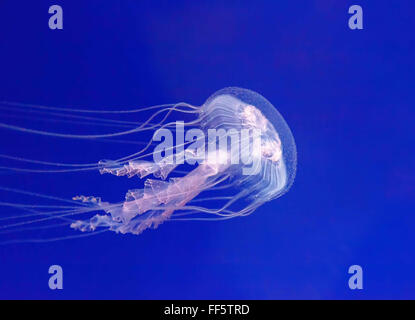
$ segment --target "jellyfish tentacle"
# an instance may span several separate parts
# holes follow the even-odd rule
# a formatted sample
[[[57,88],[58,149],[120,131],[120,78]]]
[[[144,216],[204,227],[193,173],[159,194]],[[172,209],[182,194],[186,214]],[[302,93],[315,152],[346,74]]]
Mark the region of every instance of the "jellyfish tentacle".
[[[0,231],[0,235],[15,233],[20,232],[34,231],[34,230],[38,231],[39,230],[51,229],[56,228],[63,227],[67,228],[71,222],[64,222],[62,223],[50,224],[42,226],[33,227],[25,227],[14,229],[8,229]]]
[[[73,115],[65,115],[64,119],[61,118],[57,115],[54,117],[49,116],[33,115],[31,111],[25,111],[24,114],[8,114],[8,119],[12,118],[15,119],[29,119],[32,121],[39,121],[53,123],[64,123],[78,125],[89,125],[118,128],[134,128],[142,123],[138,122],[128,122],[122,123],[124,122],[116,123],[118,122],[112,123],[116,120],[106,121],[101,121],[106,119],[84,120],[75,120],[65,119],[69,116],[72,116],[68,118],[73,118]],[[0,110],[8,109],[0,106]]]
[[[65,221],[67,226],[74,221],[76,221],[68,217],[83,214],[90,213],[98,210],[99,208],[97,204],[101,200],[98,198],[74,197],[73,200],[69,200],[25,191],[16,189],[0,187],[0,190],[22,194],[62,202],[71,203],[71,206],[58,204],[56,205],[43,205],[23,204],[4,202],[0,202],[1,207],[2,206],[10,207],[25,211],[24,213],[11,216],[1,217],[0,221],[15,220],[20,221],[17,222],[0,225],[0,233],[4,233],[8,230],[16,230],[15,228],[38,223],[45,222],[52,220],[61,220]],[[33,227],[32,229],[41,228],[39,227]],[[32,218],[32,220],[28,220],[27,218]]]
[[[55,219],[67,219],[64,217],[71,216],[97,211],[97,208],[90,208],[78,207],[80,208],[76,208],[69,210],[64,210],[66,211],[61,210],[57,211],[47,212],[41,211],[43,212],[33,211],[33,212],[37,213],[34,215],[43,216],[47,216],[44,218],[42,218],[26,221],[0,226],[0,230],[15,227],[42,222],[47,221],[49,221]],[[69,219],[68,222],[72,222]]]
[[[86,237],[95,236],[101,233],[103,233],[109,231],[105,229],[103,230],[97,231],[93,233],[86,233],[74,235],[58,237],[44,239],[40,238],[36,239],[23,239],[9,240],[1,242],[0,241],[0,245],[20,244],[23,243],[46,243],[65,240],[84,238]]]
[[[124,175],[120,173],[126,170],[125,166],[129,166],[130,162],[138,162],[137,160],[153,155],[154,155],[154,152],[145,154],[141,154],[151,146],[154,142],[153,140],[147,142],[124,141],[112,140],[105,140],[101,139],[95,141],[128,143],[144,145],[146,146],[138,152],[126,157],[119,159],[115,161],[103,160],[98,163],[86,163],[82,164],[70,163],[64,163],[36,160],[2,154],[0,154],[0,158],[2,158],[17,161],[43,165],[59,167],[70,167],[74,169],[37,169],[23,168],[8,166],[0,166],[0,169],[9,171],[37,173],[56,173],[75,172],[90,171],[99,169],[102,171],[111,173],[117,175]],[[187,141],[183,143],[166,149],[169,150],[196,142],[200,139],[196,139],[191,141]],[[191,154],[192,150],[186,149],[186,159],[192,159],[201,160],[196,158],[194,154]],[[171,172],[176,166],[169,166],[170,168],[167,173]],[[154,167],[154,172],[157,172],[157,167]],[[133,160],[128,161],[129,157]],[[178,154],[179,157],[184,155]],[[160,176],[167,175],[165,174],[161,174]],[[146,162],[140,160],[140,162]],[[131,170],[127,170],[129,173]],[[120,167],[116,170],[114,169]]]
[[[47,136],[51,136],[63,138],[86,139],[91,139],[106,138],[125,135],[133,133],[157,129],[170,115],[174,111],[186,113],[199,113],[199,109],[189,110],[191,111],[179,109],[183,104],[176,104],[171,107],[165,108],[160,110],[156,112],[148,119],[143,123],[137,127],[129,130],[105,134],[94,134],[96,135],[88,134],[81,135],[79,134],[74,134],[58,133],[27,128],[8,124],[4,123],[0,123],[0,128],[2,128],[16,131],[30,133]],[[160,122],[148,127],[145,126],[150,123],[158,115],[164,112],[167,112]],[[186,103],[185,106],[189,106]]]
[[[173,106],[177,104],[163,104],[146,107],[137,108],[133,109],[115,110],[106,110],[86,109],[68,108],[56,107],[40,105],[30,104],[15,102],[5,101],[1,101],[0,104],[2,105],[6,105],[14,107],[39,109],[57,111],[79,113],[107,114],[138,113],[144,111],[152,110],[160,108],[164,108]],[[196,107],[184,102],[180,102],[179,105],[187,107],[193,109],[198,108]]]
[[[28,213],[10,216],[0,217],[0,221],[2,221],[14,219],[18,219],[36,216],[42,215],[44,213],[42,212],[35,211],[35,209],[39,209],[43,210],[48,209],[71,209],[75,208],[73,206],[53,205],[42,205],[24,204],[18,203],[0,202],[0,206],[9,207],[19,209],[25,211],[33,212],[34,213],[26,214]]]
[[[160,128],[172,128],[175,122],[164,124],[163,123],[173,111],[196,113],[200,112],[199,107],[194,106],[184,103],[178,103],[169,108],[167,108],[160,110],[154,114],[146,121],[140,124],[140,126],[130,130],[108,134],[96,135],[77,135],[56,133],[31,129],[0,123],[0,127],[14,130],[43,135],[69,138],[92,139],[96,141],[125,143],[145,145],[140,151],[117,160],[120,161],[127,161],[132,158],[145,152],[154,142],[153,140],[147,143],[141,142],[118,140],[114,140],[113,137],[146,130],[150,130]],[[99,167],[96,163],[76,164],[57,163],[28,159],[6,155],[0,155],[0,157],[13,160],[38,164],[57,166],[79,167],[75,169],[61,169],[57,170],[51,169],[36,169],[22,168],[7,166],[1,166],[0,169],[18,172],[47,173],[71,172],[95,170],[99,168]],[[159,123],[151,123],[151,120],[157,116],[158,114],[167,111],[167,113]],[[185,126],[194,125],[198,123],[200,120],[199,118],[194,121],[185,124]],[[180,109],[181,105],[191,109],[193,111],[188,111]],[[84,117],[89,119],[96,120],[96,118]],[[113,121],[109,119],[101,119],[101,120]],[[106,138],[111,138],[112,140],[106,140]],[[70,117],[75,115],[66,115]],[[151,125],[148,127],[145,125]]]
[[[25,108],[21,109],[9,106],[4,106],[0,104],[0,110],[4,110],[17,112],[24,113],[17,116],[22,117],[30,115],[30,119],[36,119],[33,115],[38,115],[37,117],[43,121],[50,119],[50,120],[55,121],[75,121],[66,119],[79,119],[84,121],[88,123],[92,123],[95,125],[105,125],[124,126],[135,126],[140,123],[138,122],[112,119],[96,117],[86,116],[62,112],[61,113],[41,110],[36,110]],[[52,117],[61,118],[67,118],[65,119],[56,119]],[[42,114],[45,117],[41,118]]]
[[[7,192],[9,192],[31,196],[42,198],[64,202],[73,204],[77,205],[81,204],[79,202],[74,200],[70,200],[63,198],[53,196],[49,195],[46,195],[38,193],[26,191],[18,189],[11,188],[0,186],[0,190]],[[83,206],[88,206],[84,204],[83,204]]]

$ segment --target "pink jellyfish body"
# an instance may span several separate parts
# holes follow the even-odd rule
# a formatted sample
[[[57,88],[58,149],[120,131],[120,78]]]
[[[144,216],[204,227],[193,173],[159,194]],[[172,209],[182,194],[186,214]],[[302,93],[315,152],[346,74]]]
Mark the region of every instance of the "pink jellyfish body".
[[[106,135],[70,135],[39,131],[3,124],[0,127],[37,134],[58,136],[63,138],[86,139],[105,138],[151,130],[155,134],[143,149],[131,155],[115,160],[102,160],[96,165],[76,165],[44,162],[6,156],[10,159],[60,167],[58,171],[97,169],[103,174],[110,174],[137,179],[144,179],[144,188],[127,191],[124,201],[117,203],[106,202],[95,196],[77,196],[70,200],[73,208],[41,212],[32,207],[32,215],[41,214],[41,218],[24,222],[23,226],[40,221],[59,219],[64,220],[74,229],[85,232],[91,232],[100,229],[123,233],[139,234],[149,228],[155,228],[167,220],[219,220],[248,215],[264,203],[277,198],[286,193],[294,181],[296,170],[296,148],[293,136],[286,122],[272,104],[258,93],[245,89],[230,87],[216,92],[201,106],[194,106],[183,103],[161,107],[149,120],[130,130]],[[169,116],[174,113],[194,117],[191,121],[167,122]],[[163,115],[162,120],[155,124],[151,122],[157,116]],[[172,143],[172,135],[176,135],[176,144]],[[72,112],[89,112],[85,110],[72,110]],[[5,225],[6,230],[11,225]],[[47,108],[54,110],[59,108]]]

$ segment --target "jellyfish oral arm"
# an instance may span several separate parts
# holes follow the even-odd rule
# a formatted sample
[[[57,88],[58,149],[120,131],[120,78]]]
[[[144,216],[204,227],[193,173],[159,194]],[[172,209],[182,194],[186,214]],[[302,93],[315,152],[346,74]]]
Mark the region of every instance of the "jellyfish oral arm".
[[[229,165],[221,163],[217,163],[208,159],[208,160],[200,164],[193,170],[185,176],[180,178],[172,178],[168,181],[149,179],[146,180],[144,189],[132,190],[128,191],[125,202],[116,205],[100,202],[96,204],[99,208],[107,212],[107,216],[98,214],[88,220],[84,221],[79,220],[71,224],[72,228],[82,231],[93,231],[100,227],[107,227],[113,231],[125,234],[125,233],[140,234],[146,229],[151,228],[156,228],[162,223],[171,217],[174,211],[183,208],[186,204],[200,193],[215,184]]]
[[[100,170],[101,174],[109,173],[118,176],[127,176],[130,178],[134,176],[138,176],[139,178],[143,178],[151,174],[158,178],[166,179],[170,172],[174,170],[178,166],[172,162],[166,161],[157,163],[149,161],[139,160],[141,161],[132,160],[125,164],[119,164],[115,161],[106,160],[102,160],[99,162]]]
[[[130,178],[137,175],[140,179],[152,174],[155,177],[165,180],[172,171],[179,165],[184,163],[184,158],[187,161],[194,161],[195,163],[203,160],[193,149],[189,148],[173,155],[173,154],[164,158],[158,162],[147,161],[143,160],[131,160],[125,163],[120,163],[116,161],[108,160],[103,160],[99,161],[100,173],[102,174],[109,173],[118,176],[127,176]]]

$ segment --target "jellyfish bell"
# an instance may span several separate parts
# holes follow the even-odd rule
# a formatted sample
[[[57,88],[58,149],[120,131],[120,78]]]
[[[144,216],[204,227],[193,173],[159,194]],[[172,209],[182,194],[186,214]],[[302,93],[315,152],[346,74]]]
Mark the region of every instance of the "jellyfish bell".
[[[124,202],[110,203],[93,196],[76,196],[72,200],[79,204],[68,210],[58,210],[46,213],[43,219],[62,219],[69,222],[72,228],[83,232],[94,231],[100,228],[123,234],[127,233],[138,234],[149,228],[155,228],[167,220],[222,220],[250,214],[263,204],[279,197],[289,190],[294,181],[296,170],[296,148],[293,136],[286,122],[273,105],[261,95],[248,89],[230,87],[218,91],[209,97],[201,107],[184,104],[172,105],[155,112],[151,118],[166,111],[166,116],[158,123],[154,125],[148,121],[136,128],[124,132],[107,135],[93,136],[93,138],[109,137],[149,130],[160,130],[171,129],[174,123],[165,121],[171,112],[186,112],[195,116],[195,120],[183,124],[187,128],[196,129],[203,133],[203,137],[198,137],[189,148],[173,146],[177,154],[166,153],[166,158],[155,157],[156,151],[145,154],[149,149],[149,145],[132,155],[116,160],[104,160],[85,169],[99,170],[101,174],[109,174],[145,179],[143,188],[127,191]],[[49,135],[55,134],[0,124],[2,128]],[[192,146],[206,136],[208,141],[201,143],[206,149],[202,157]],[[191,163],[181,175],[176,175],[183,163],[176,160],[185,158]],[[84,138],[80,135],[69,135],[59,134],[58,137]],[[95,211],[101,212],[89,218],[82,217]],[[216,133],[214,139],[210,139],[210,132]],[[44,164],[59,165],[47,162],[40,162]],[[36,223],[39,219],[28,222]],[[81,110],[72,110],[78,112],[86,112]],[[26,161],[37,162],[32,160],[22,159]],[[80,214],[78,219],[72,218]]]
[[[213,126],[229,128],[232,127],[257,129],[261,134],[260,138],[261,144],[261,150],[258,156],[261,161],[261,171],[257,176],[263,178],[264,183],[269,182],[268,201],[280,196],[289,190],[295,179],[297,160],[296,146],[292,133],[285,120],[273,105],[265,98],[261,95],[253,91],[236,87],[230,87],[218,91],[208,98],[202,108],[202,113],[213,114],[203,123],[209,126]],[[253,194],[254,198],[259,194]]]

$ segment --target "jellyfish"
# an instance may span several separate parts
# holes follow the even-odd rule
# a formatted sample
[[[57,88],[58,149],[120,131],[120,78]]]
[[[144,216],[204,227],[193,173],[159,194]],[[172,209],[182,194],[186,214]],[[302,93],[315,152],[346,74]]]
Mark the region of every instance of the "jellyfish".
[[[96,171],[102,174],[135,179],[143,187],[126,191],[125,200],[115,203],[110,203],[95,195],[75,195],[71,200],[34,192],[0,186],[0,191],[13,192],[59,201],[59,205],[41,205],[1,202],[0,205],[16,208],[23,211],[19,216],[0,217],[0,233],[66,226],[83,233],[48,240],[68,238],[108,231],[120,234],[140,234],[147,229],[154,229],[166,221],[185,220],[225,220],[249,215],[260,206],[281,196],[289,190],[295,178],[297,158],[294,138],[285,120],[271,103],[261,95],[253,91],[236,87],[229,87],[215,92],[200,106],[181,103],[128,110],[104,110],[72,109],[2,102],[1,106],[28,112],[60,117],[62,121],[92,121],[99,124],[113,124],[129,126],[128,130],[96,135],[59,133],[27,128],[0,122],[0,129],[19,131],[24,133],[70,139],[115,139],[137,133],[150,132],[154,135],[147,141],[136,141],[143,146],[130,154],[117,159],[101,160],[95,163],[76,164],[29,159],[7,154],[0,154],[2,160],[42,166],[43,170],[12,166],[0,166],[1,171],[48,173]],[[123,114],[129,117],[144,111],[152,111],[152,115],[145,122],[111,120],[92,116],[89,114]],[[49,223],[36,228],[36,223]],[[13,223],[7,223],[11,219],[19,219]],[[176,121],[169,120],[174,114]]]

